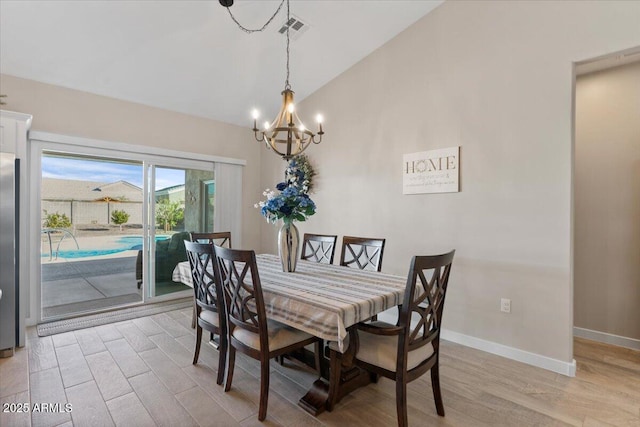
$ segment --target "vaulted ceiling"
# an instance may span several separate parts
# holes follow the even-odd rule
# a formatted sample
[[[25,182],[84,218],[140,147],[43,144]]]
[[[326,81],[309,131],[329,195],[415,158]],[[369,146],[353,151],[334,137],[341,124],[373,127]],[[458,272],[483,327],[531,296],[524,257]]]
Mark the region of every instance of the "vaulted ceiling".
[[[272,23],[262,32],[248,34],[239,29],[218,1],[23,1],[1,0],[0,5],[0,72],[10,75],[189,114],[242,125],[249,123],[251,109],[259,106],[268,116],[276,113],[285,78],[285,37],[278,32],[286,20],[286,2]],[[307,26],[291,43],[291,86],[300,101],[346,70],[438,6],[442,1],[413,0],[331,1],[290,0],[291,14]],[[230,10],[245,27],[260,28],[278,8],[280,1],[236,1]]]

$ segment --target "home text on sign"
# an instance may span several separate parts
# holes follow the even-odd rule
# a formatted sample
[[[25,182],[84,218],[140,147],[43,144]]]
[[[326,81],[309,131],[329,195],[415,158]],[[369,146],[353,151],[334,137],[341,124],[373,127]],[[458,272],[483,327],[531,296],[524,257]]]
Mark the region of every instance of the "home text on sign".
[[[457,169],[457,156],[448,156],[444,157],[432,158],[405,162],[405,173],[409,174],[414,173],[419,173],[436,171]]]
[[[403,158],[403,194],[439,193],[448,192],[459,192],[459,147],[452,147],[450,148],[440,149],[417,153],[405,154]]]

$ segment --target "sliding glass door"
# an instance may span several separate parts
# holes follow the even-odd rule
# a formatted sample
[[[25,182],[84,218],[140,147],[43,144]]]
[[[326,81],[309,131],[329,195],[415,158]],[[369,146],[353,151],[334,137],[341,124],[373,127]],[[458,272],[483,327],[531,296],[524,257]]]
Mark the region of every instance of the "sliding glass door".
[[[153,184],[152,211],[150,228],[153,234],[150,262],[150,270],[154,272],[153,280],[149,282],[148,291],[149,298],[191,289],[177,281],[173,280],[173,272],[177,264],[187,260],[184,241],[190,239],[189,232],[198,232],[213,230],[213,194],[208,194],[206,183],[213,181],[213,170],[203,170],[154,165],[150,172]]]
[[[191,296],[193,290],[173,280],[173,272],[177,264],[186,260],[184,240],[188,240],[190,231],[209,231],[213,229],[215,181],[213,163],[185,159],[127,153],[50,143],[35,147],[40,179],[39,211],[40,287],[41,319],[62,318],[146,301]]]
[[[137,247],[143,247],[143,162],[53,151],[42,151],[41,164],[41,214],[40,245],[42,318],[51,318],[98,310],[114,306],[141,302],[142,298],[137,283],[136,259]]]

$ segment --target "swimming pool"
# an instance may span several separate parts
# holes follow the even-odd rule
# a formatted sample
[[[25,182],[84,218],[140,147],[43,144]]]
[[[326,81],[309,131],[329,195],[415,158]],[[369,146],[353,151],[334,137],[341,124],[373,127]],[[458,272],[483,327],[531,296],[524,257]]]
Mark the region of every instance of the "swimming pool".
[[[84,258],[109,255],[130,250],[141,250],[143,245],[143,236],[113,236],[113,238],[103,238],[97,239],[87,238],[79,239],[79,247],[88,246],[88,248],[75,249],[69,250],[60,250],[56,251],[55,243],[53,247],[53,257],[71,259]],[[171,235],[156,235],[156,242],[169,239]],[[51,257],[48,248],[42,250],[41,257]]]

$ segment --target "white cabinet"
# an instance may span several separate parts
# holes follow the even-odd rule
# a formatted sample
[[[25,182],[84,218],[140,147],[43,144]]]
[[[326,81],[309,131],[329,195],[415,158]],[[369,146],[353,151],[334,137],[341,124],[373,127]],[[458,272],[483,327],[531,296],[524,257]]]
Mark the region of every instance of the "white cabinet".
[[[0,110],[0,152],[14,153],[17,158],[26,159],[27,140],[32,120],[32,116],[27,114],[19,113],[8,111]]]
[[[2,174],[3,184],[0,196],[2,205],[8,216],[15,216],[15,221],[5,221],[8,225],[6,229],[16,229],[19,237],[15,240],[15,231],[3,232],[2,240],[9,243],[2,251],[13,252],[10,256],[4,256],[18,272],[18,280],[17,285],[12,281],[7,282],[10,289],[3,289],[2,308],[2,323],[9,322],[18,324],[19,333],[16,341],[19,346],[24,346],[25,338],[25,321],[29,314],[30,302],[28,255],[28,224],[26,220],[28,211],[28,169],[27,146],[28,136],[33,116],[26,114],[0,110],[0,151],[4,166]],[[18,203],[14,204],[16,192],[19,196]]]

